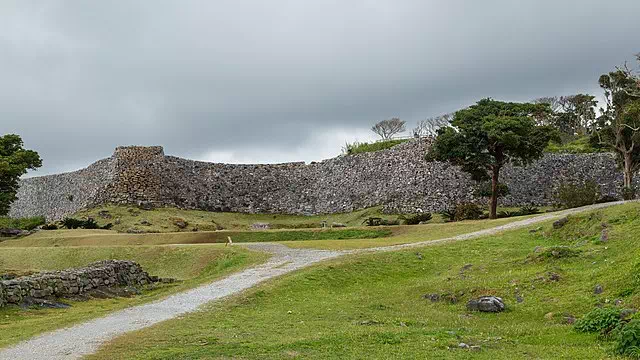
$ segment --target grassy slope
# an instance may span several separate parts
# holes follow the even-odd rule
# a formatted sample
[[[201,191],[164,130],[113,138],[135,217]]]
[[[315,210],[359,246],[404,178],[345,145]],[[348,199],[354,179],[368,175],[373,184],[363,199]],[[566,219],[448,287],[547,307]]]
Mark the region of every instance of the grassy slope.
[[[330,230],[278,230],[237,232],[229,231],[173,233],[141,234],[122,234],[104,230],[67,230],[45,231],[23,238],[0,242],[0,249],[11,247],[23,247],[118,246],[215,243],[226,242],[227,236],[231,236],[234,242],[279,241],[288,246],[297,248],[345,249],[363,248],[432,240],[461,234],[493,227],[520,220],[528,217],[514,217],[505,219],[426,224],[426,225],[336,229]]]
[[[531,233],[525,229],[497,236],[408,251],[355,256],[326,263],[286,276],[204,311],[117,338],[91,359],[133,359],[314,358],[357,358],[538,359],[611,359],[607,343],[598,339],[596,335],[579,334],[563,321],[562,313],[569,313],[579,317],[598,304],[620,298],[627,307],[640,307],[640,289],[625,297],[619,294],[630,287],[632,267],[637,263],[640,242],[640,204],[630,204],[575,217],[562,229],[554,231],[548,223],[541,232]],[[471,298],[487,294],[495,294],[503,297],[509,309],[499,314],[466,313],[464,303]],[[533,260],[535,246],[569,245],[583,251],[577,258]],[[457,304],[431,302],[420,298],[424,293],[464,292]],[[597,243],[603,222],[611,225],[610,240],[605,244]],[[459,342],[481,346],[481,352],[472,352],[456,347]],[[561,275],[560,281],[541,280],[550,270]],[[605,291],[600,295],[594,295],[593,288],[600,283]],[[525,300],[521,303],[515,302],[518,291]],[[461,272],[464,264],[472,264],[471,269]]]
[[[381,207],[377,207],[355,211],[350,213],[309,216],[270,214],[254,214],[226,213],[191,210],[182,210],[174,208],[162,208],[146,211],[131,207],[110,205],[82,211],[73,216],[81,218],[88,216],[94,217],[99,224],[114,223],[116,219],[120,219],[121,223],[113,226],[114,230],[124,232],[129,229],[134,228],[150,231],[160,232],[191,231],[196,228],[202,231],[215,230],[217,224],[228,230],[249,230],[252,223],[265,222],[277,227],[320,227],[321,221],[326,220],[329,225],[333,222],[342,223],[351,226],[361,226],[364,220],[369,217],[380,217],[391,220],[397,218],[397,215],[381,214]],[[182,218],[188,222],[189,226],[182,230],[173,224],[172,218]],[[102,210],[107,210],[113,218],[104,220],[97,214]],[[151,222],[151,226],[139,225],[144,220]]]
[[[203,231],[210,231],[217,230],[217,224],[227,230],[238,231],[251,230],[251,225],[255,223],[269,223],[274,228],[320,228],[322,220],[330,224],[334,222],[344,224],[350,227],[359,227],[363,225],[363,221],[370,217],[378,217],[388,220],[394,220],[398,219],[398,214],[383,214],[379,206],[347,213],[306,216],[294,215],[264,214],[223,213],[193,210],[184,210],[173,208],[160,208],[147,211],[132,207],[107,205],[101,207],[80,211],[72,216],[78,218],[93,217],[101,226],[110,223],[115,223],[116,218],[120,220],[120,224],[114,224],[113,230],[120,232],[125,232],[129,229],[137,229],[149,232],[192,232],[194,228]],[[189,224],[185,229],[181,229],[174,225],[174,218],[184,219]],[[433,218],[429,223],[444,223],[443,218],[438,214],[433,214]],[[101,218],[98,213],[104,210],[108,211],[112,218],[107,219]],[[502,207],[498,210],[517,211],[518,208]],[[140,224],[145,220],[152,224],[147,226]],[[543,207],[540,211],[545,211],[551,208]]]
[[[22,273],[32,271],[55,270],[86,265],[91,262],[104,259],[124,259],[137,261],[152,275],[181,279],[183,282],[167,285],[161,285],[136,297],[72,302],[73,307],[66,309],[36,309],[22,310],[16,307],[0,308],[0,347],[5,346],[31,337],[39,333],[67,326],[101,316],[113,311],[155,300],[176,292],[185,290],[265,260],[266,255],[237,248],[228,248],[218,245],[200,245],[196,246],[148,246],[126,247],[95,247],[3,248],[0,252],[0,274],[10,272]]]
[[[195,244],[227,243],[227,237],[231,237],[234,242],[262,242],[285,241],[294,242],[301,241],[310,242],[340,239],[369,239],[386,238],[396,233],[403,232],[400,227],[390,228],[365,228],[297,230],[237,231],[196,232],[182,233],[123,234],[104,230],[65,230],[45,231],[23,238],[8,240],[0,243],[0,247],[17,247],[88,246],[135,245]]]

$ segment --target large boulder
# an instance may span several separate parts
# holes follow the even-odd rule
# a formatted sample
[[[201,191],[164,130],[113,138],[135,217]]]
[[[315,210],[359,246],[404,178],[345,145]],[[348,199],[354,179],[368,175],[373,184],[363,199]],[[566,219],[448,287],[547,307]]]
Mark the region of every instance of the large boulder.
[[[504,311],[505,305],[503,301],[500,297],[490,296],[485,296],[478,299],[474,299],[470,300],[467,304],[467,308],[469,311],[490,312],[495,313]]]

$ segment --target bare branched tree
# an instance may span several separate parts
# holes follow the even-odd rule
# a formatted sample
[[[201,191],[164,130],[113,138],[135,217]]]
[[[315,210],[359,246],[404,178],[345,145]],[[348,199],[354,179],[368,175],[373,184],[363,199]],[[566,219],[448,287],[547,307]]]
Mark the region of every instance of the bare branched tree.
[[[392,138],[393,136],[406,130],[406,122],[394,117],[394,118],[383,120],[375,124],[371,129],[375,133],[380,136],[383,140],[387,140]]]
[[[443,127],[448,126],[453,119],[454,113],[450,113],[430,118],[424,120],[420,120],[417,125],[412,131],[414,137],[418,138],[428,136],[437,136],[437,130]]]

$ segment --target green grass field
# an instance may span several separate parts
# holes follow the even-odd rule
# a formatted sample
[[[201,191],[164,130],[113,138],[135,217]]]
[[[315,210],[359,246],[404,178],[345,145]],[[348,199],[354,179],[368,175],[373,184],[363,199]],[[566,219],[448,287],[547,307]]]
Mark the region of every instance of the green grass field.
[[[121,259],[137,261],[152,275],[175,278],[183,281],[176,283],[159,285],[152,289],[146,290],[140,295],[131,298],[97,299],[84,302],[71,301],[72,308],[62,309],[32,309],[24,310],[14,306],[0,308],[0,348],[41,333],[98,317],[117,310],[159,299],[174,293],[186,290],[220,277],[266,260],[266,255],[237,248],[226,248],[220,245],[196,245],[194,246],[128,246],[106,247],[55,247],[1,248],[0,253],[0,274],[13,273],[18,275],[48,270],[57,270],[86,265],[97,260],[112,259]]]
[[[221,227],[227,230],[250,230],[253,223],[269,223],[272,228],[320,228],[322,221],[326,221],[330,226],[333,222],[345,224],[350,227],[357,226],[362,226],[364,220],[370,217],[379,217],[390,220],[396,219],[398,215],[381,214],[381,207],[376,207],[355,211],[350,213],[308,216],[272,214],[249,214],[214,212],[191,210],[184,210],[173,208],[159,208],[151,210],[143,210],[133,207],[109,205],[79,212],[72,217],[82,218],[93,217],[101,226],[110,223],[114,223],[113,229],[120,232],[125,232],[129,229],[137,229],[152,232],[175,232],[179,231],[186,232],[196,229],[203,231],[217,230]],[[186,228],[180,229],[173,223],[176,218],[185,220],[188,224]],[[100,216],[98,212],[107,210],[110,217],[106,219]],[[140,225],[145,220],[152,225]],[[115,224],[115,219],[120,219],[120,224]]]
[[[301,358],[334,359],[407,359],[412,358],[451,359],[615,359],[611,352],[612,343],[594,334],[577,333],[564,319],[570,315],[580,317],[596,306],[611,306],[615,298],[622,301],[622,307],[636,308],[640,307],[640,290],[632,279],[637,276],[640,246],[640,204],[634,203],[595,212],[572,216],[565,227],[555,230],[549,222],[539,231],[532,233],[527,229],[507,232],[501,235],[398,252],[351,256],[324,263],[283,277],[199,312],[120,337],[89,359],[266,359]],[[488,294],[503,296],[508,310],[498,314],[468,313],[464,306],[469,299]],[[575,257],[555,258],[548,249],[555,246],[567,246],[574,250]],[[456,295],[457,302],[442,301],[434,303],[421,297],[431,293]],[[602,226],[610,229],[607,243],[599,243]],[[478,351],[458,348],[460,342],[481,347]],[[593,289],[599,283],[605,290],[596,296]],[[559,274],[559,281],[550,280],[550,272]]]

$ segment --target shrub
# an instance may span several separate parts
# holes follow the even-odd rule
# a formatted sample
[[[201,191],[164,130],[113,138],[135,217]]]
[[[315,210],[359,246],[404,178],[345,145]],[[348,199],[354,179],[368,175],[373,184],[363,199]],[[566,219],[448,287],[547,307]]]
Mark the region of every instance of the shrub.
[[[344,147],[343,145],[342,152],[345,155],[351,155],[360,153],[373,152],[387,149],[404,142],[408,139],[399,139],[397,140],[388,140],[369,143],[364,142],[362,143],[356,141],[352,143],[346,143]]]
[[[480,218],[483,214],[482,209],[477,205],[473,203],[465,203],[456,205],[455,212],[454,221],[469,220],[476,220]]]
[[[622,196],[624,200],[631,200],[635,199],[636,194],[636,190],[635,187],[629,187],[631,188],[625,187],[622,190]]]
[[[89,218],[86,220],[81,220],[73,218],[65,218],[62,222],[62,226],[68,229],[76,229],[80,228],[85,229],[101,229],[108,230],[112,228],[113,224],[110,223],[104,226],[100,226],[93,218]]]
[[[622,310],[615,308],[594,308],[582,318],[575,322],[575,329],[580,332],[592,333],[599,332],[605,334],[610,332],[620,325],[621,321],[620,316]]]
[[[46,223],[45,218],[43,217],[14,218],[0,217],[0,228],[5,228],[25,230],[29,231],[34,229]]]
[[[604,195],[597,200],[597,203],[605,203],[618,201],[619,199],[614,196],[608,195]]]
[[[482,197],[490,197],[492,194],[492,182],[482,182],[478,187],[475,192],[477,196]],[[498,197],[503,197],[509,194],[510,191],[507,185],[502,183],[498,183]]]
[[[439,214],[443,217],[445,221],[450,222],[455,221],[455,216],[456,212],[455,211],[455,207],[453,208],[448,208],[439,212]]]
[[[576,257],[580,255],[581,250],[573,249],[566,246],[554,246],[546,249],[538,254],[538,258],[552,258],[556,259]]]
[[[529,205],[522,206],[518,212],[518,215],[522,216],[527,215],[531,215],[540,213],[540,209],[532,204],[531,204]]]
[[[381,225],[390,226],[400,225],[400,220],[398,219],[392,220],[382,219],[380,222]]]
[[[616,338],[615,352],[621,355],[625,355],[633,358],[640,359],[640,320],[636,319],[626,324],[617,331]]]
[[[559,206],[567,208],[572,208],[595,204],[600,197],[600,189],[598,184],[590,180],[580,184],[562,184],[558,189],[556,196],[556,202]]]
[[[404,217],[404,221],[406,225],[414,225],[418,224],[422,222],[426,222],[432,219],[432,214],[428,212],[423,212],[425,213],[420,213],[410,216]]]

